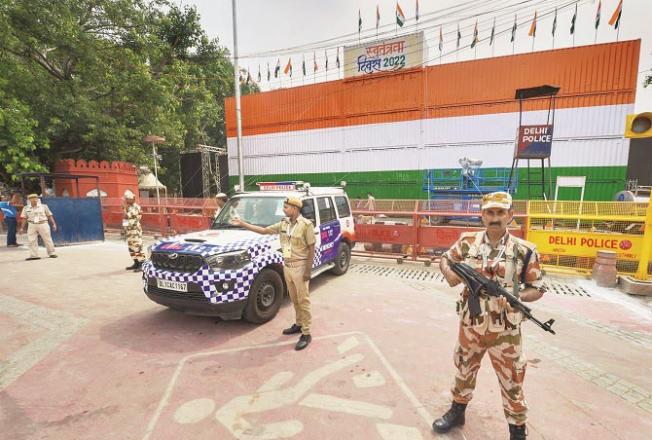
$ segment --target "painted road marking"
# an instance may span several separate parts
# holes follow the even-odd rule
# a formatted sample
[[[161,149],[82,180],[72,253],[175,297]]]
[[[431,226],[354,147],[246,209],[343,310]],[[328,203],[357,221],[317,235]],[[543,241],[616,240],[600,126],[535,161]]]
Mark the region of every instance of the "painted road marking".
[[[215,420],[222,426],[214,432],[221,438],[228,438],[228,434],[240,440],[268,440],[307,436],[319,429],[330,426],[325,420],[347,420],[340,417],[358,416],[360,421],[354,423],[376,430],[381,439],[420,439],[419,431],[429,431],[433,418],[419,401],[369,337],[361,332],[346,333],[314,338],[315,341],[338,339],[343,340],[332,352],[335,356],[323,363],[321,359],[328,356],[315,351],[307,352],[303,362],[296,364],[297,371],[281,371],[268,377],[257,387],[247,392],[246,388],[254,384],[262,367],[278,370],[278,366],[287,365],[285,357],[294,356],[294,351],[278,352],[277,348],[292,345],[293,341],[281,342],[192,354],[181,359],[144,433],[143,440],[164,432],[170,435],[191,435],[188,426],[195,421],[205,425],[195,425],[194,429],[206,426],[210,419],[207,415],[213,410]],[[211,378],[215,391],[196,381],[206,364],[220,363],[225,371],[242,369],[246,376],[239,379]],[[396,390],[390,396],[404,396],[410,404],[397,405],[386,393],[378,393],[373,387],[384,385]],[[270,362],[252,368],[246,365],[247,360],[257,358],[246,351],[261,350],[260,356],[269,356]],[[333,434],[347,426],[333,421]],[[319,416],[319,411],[334,414],[334,416]],[[308,420],[300,420],[307,414],[311,414]],[[374,363],[378,366],[365,373]],[[348,379],[350,387],[342,387]],[[315,348],[329,346],[315,344]]]
[[[393,413],[391,409],[385,406],[377,405],[365,402],[339,398],[334,396],[312,393],[300,402],[300,405],[308,407],[330,411],[334,412],[338,412],[372,418],[388,419],[391,418]]]
[[[381,386],[386,383],[385,379],[382,374],[378,371],[372,371],[367,373],[359,375],[354,376],[353,379],[354,385],[359,388],[365,388]]]

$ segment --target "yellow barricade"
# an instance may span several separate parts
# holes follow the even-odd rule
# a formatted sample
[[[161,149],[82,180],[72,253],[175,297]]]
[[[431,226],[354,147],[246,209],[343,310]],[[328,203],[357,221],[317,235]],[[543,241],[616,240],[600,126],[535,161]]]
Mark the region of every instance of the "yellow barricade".
[[[591,271],[598,250],[614,251],[617,255],[617,268],[620,273],[627,274],[636,273],[639,260],[643,259],[644,246],[643,235],[645,227],[647,203],[623,202],[536,201],[529,201],[528,206],[528,220],[527,239],[535,244],[541,256],[542,263],[549,268],[564,268],[582,272]]]

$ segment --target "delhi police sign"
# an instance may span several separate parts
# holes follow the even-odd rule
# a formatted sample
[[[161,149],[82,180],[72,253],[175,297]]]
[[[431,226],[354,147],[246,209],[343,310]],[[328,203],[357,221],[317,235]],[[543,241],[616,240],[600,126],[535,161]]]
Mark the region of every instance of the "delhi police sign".
[[[550,157],[553,135],[553,125],[524,125],[519,127],[518,142],[517,146],[516,157],[520,159],[541,159]]]

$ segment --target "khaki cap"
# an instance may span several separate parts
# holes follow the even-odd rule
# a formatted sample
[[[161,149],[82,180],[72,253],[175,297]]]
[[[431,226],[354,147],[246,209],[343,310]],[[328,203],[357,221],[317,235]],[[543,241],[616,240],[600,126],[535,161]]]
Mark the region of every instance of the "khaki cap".
[[[482,201],[482,210],[491,208],[495,208],[510,209],[512,204],[512,198],[510,194],[506,192],[493,192],[495,193],[484,194]]]
[[[29,199],[36,198],[38,199],[39,197],[37,194],[33,193],[31,194],[29,194],[27,198]]]
[[[218,199],[226,199],[228,198],[226,194],[224,193],[219,193],[215,195],[215,198]]]
[[[127,189],[124,193],[124,199],[135,199],[135,195],[131,190]]]
[[[302,208],[302,202],[299,198],[295,197],[289,197],[285,199],[285,203],[289,205],[294,206],[300,209]]]

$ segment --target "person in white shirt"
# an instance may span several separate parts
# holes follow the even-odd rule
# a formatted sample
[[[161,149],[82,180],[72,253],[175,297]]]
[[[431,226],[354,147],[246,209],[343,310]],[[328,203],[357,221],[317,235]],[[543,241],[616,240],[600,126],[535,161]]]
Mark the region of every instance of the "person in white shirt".
[[[47,205],[42,204],[37,194],[30,194],[28,197],[29,202],[23,209],[20,216],[21,220],[20,232],[24,234],[25,224],[27,221],[28,225],[27,231],[30,255],[26,260],[37,260],[41,258],[38,255],[38,237],[40,236],[46,247],[47,253],[50,258],[57,258],[53,241],[51,237],[50,227],[48,221],[51,223],[53,231],[57,232],[57,225],[53,215]]]

